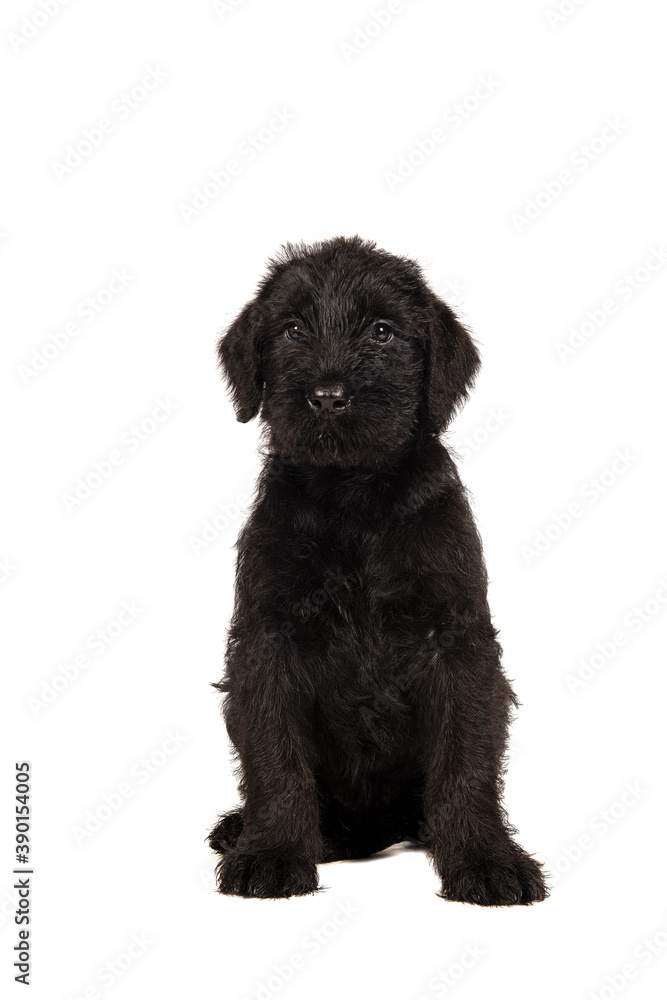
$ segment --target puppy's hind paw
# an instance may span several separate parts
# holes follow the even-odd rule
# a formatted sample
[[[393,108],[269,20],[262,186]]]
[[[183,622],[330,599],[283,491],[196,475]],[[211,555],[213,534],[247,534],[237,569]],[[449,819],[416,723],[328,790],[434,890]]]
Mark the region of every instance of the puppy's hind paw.
[[[288,854],[275,851],[265,851],[254,853],[244,853],[233,851],[224,855],[217,867],[217,875],[218,891],[224,894],[241,896],[247,898],[283,898],[314,893],[319,889],[317,866],[309,859],[297,854]]]
[[[243,829],[244,825],[243,815],[241,811],[237,810],[226,814],[221,817],[216,825],[211,831],[208,837],[208,842],[211,849],[221,854],[225,853],[229,850],[234,848]]]

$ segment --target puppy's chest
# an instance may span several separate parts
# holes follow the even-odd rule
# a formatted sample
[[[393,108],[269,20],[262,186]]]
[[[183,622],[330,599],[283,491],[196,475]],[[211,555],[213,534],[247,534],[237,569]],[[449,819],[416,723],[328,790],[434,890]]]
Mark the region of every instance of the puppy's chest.
[[[339,535],[332,533],[315,546],[306,544],[301,552],[298,542],[285,548],[284,591],[280,599],[290,637],[325,679],[335,677],[358,699],[366,690],[375,696],[383,683],[394,685],[394,677],[427,640],[428,625],[424,602],[416,580],[383,536],[366,532],[352,534],[348,531]]]
[[[403,609],[388,587],[388,566],[383,574],[378,567],[361,560],[358,549],[354,559],[341,561],[336,568],[339,577],[331,576],[333,589],[319,616],[313,616],[308,638],[303,644],[314,679],[320,729],[329,733],[329,742],[342,756],[365,762],[368,768],[385,768],[406,744],[414,724],[414,688],[413,677],[414,657],[405,653],[418,643],[414,621],[400,625],[404,618]]]
[[[329,532],[315,543],[309,538],[293,538],[285,545],[282,578],[284,586],[283,606],[296,625],[310,626],[304,631],[322,633],[322,629],[332,628],[341,639],[357,631],[379,638],[386,629],[386,620],[400,611],[401,604],[413,590],[413,580],[402,572],[400,564],[388,557],[380,538],[364,532]]]
[[[384,766],[407,740],[414,724],[415,673],[428,642],[423,602],[417,593],[416,584],[382,531],[352,530],[348,523],[338,532],[331,530],[314,545],[307,537],[301,542],[296,538],[284,549],[286,590],[284,600],[290,640],[308,670],[316,700],[320,728],[330,733],[330,744],[338,747],[342,755],[366,760],[369,767]]]

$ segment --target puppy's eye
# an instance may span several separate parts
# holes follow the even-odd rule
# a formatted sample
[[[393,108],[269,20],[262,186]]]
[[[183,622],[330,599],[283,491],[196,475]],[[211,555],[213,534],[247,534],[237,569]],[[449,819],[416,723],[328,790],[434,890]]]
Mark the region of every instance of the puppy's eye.
[[[390,326],[386,323],[382,322],[378,322],[373,327],[371,331],[371,338],[374,342],[383,344],[389,342],[393,337],[393,332]]]
[[[284,328],[284,335],[287,339],[292,341],[302,339],[305,331],[299,323],[295,322],[291,322]]]

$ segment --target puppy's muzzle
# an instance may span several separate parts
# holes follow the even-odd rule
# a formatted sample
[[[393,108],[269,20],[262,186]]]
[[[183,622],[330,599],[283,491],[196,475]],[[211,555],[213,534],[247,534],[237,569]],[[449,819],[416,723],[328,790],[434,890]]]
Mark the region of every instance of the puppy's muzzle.
[[[334,416],[341,414],[349,407],[351,397],[346,387],[341,384],[316,385],[308,394],[308,401],[310,409],[314,412],[322,415],[327,414]]]

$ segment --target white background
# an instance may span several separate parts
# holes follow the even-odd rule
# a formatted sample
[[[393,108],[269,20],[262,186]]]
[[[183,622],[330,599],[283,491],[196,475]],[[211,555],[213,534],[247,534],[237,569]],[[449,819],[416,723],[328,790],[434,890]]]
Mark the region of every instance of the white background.
[[[2,193],[0,261],[5,359],[2,369],[4,512],[0,542],[5,672],[0,890],[2,979],[12,979],[13,761],[33,762],[33,997],[360,997],[413,1000],[423,997],[657,997],[666,972],[663,655],[667,568],[663,540],[665,219],[664,32],[655,3],[587,0],[557,21],[547,3],[415,0],[357,33],[385,3],[237,0],[236,4],[73,0],[46,18],[37,2],[6,0],[2,12]],[[506,804],[523,842],[552,872],[552,897],[537,907],[487,910],[437,899],[437,879],[423,854],[396,849],[376,859],[321,868],[326,893],[287,901],[249,901],[217,896],[205,836],[217,813],[236,804],[235,785],[216,692],[231,605],[237,512],[257,470],[258,426],[236,424],[216,369],[215,338],[252,293],[267,257],[286,241],[357,233],[422,261],[430,281],[472,327],[483,351],[483,369],[473,398],[451,429],[485,543],[495,619],[522,708],[513,731]],[[294,118],[250,160],[243,144],[273,123],[276,108]],[[224,190],[210,185],[197,213],[188,212],[200,187],[232,159],[242,165]],[[79,145],[104,117],[112,122],[98,146]],[[141,609],[126,628],[114,626],[124,602]],[[91,476],[90,496],[72,505],[66,497]],[[112,451],[121,455],[108,478],[93,475]],[[99,628],[112,640],[99,655],[90,644]],[[412,161],[411,176],[395,181],[400,156]],[[173,411],[160,423],[150,423],[161,399]],[[126,958],[134,934],[151,943]],[[558,349],[586,323],[568,354]],[[152,68],[151,91],[134,91]],[[89,295],[100,311],[87,322]]]

